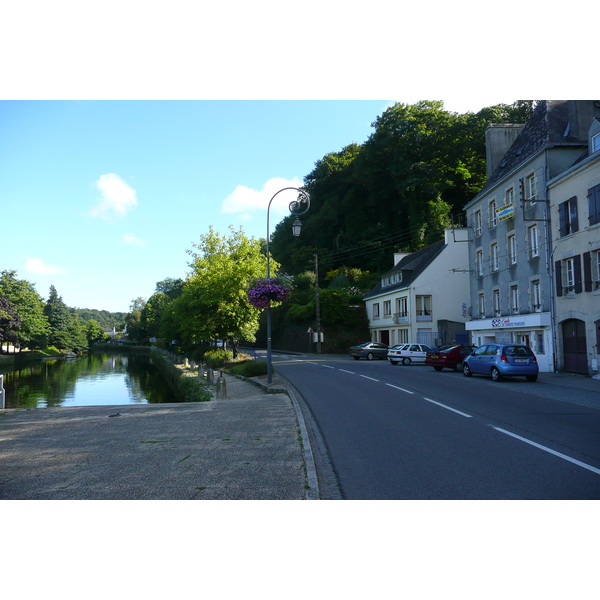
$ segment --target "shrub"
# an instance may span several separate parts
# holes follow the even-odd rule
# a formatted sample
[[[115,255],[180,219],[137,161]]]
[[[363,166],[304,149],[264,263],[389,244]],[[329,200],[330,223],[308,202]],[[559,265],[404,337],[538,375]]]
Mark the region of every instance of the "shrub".
[[[220,349],[211,350],[204,353],[204,362],[210,367],[214,369],[222,368],[226,360],[231,360],[233,356],[232,351],[219,348]]]
[[[233,366],[229,369],[229,373],[236,375],[240,375],[246,377],[251,377],[263,375],[267,374],[267,365],[266,361],[252,361],[250,362],[244,362]]]

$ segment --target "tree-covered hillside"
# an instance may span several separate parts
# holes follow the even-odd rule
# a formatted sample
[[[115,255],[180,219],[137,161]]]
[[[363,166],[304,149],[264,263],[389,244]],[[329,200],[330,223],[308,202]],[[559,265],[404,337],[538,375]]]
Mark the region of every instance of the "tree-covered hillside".
[[[317,161],[312,172],[304,177],[304,186],[311,196],[311,209],[301,218],[304,226],[299,239],[291,239],[289,231],[294,217],[287,217],[276,227],[272,237],[271,251],[286,272],[292,274],[311,269],[317,253],[324,273],[343,266],[377,272],[390,268],[391,253],[400,248],[413,251],[440,239],[444,229],[452,223],[459,224],[464,220],[462,209],[483,186],[486,176],[485,149],[485,130],[490,123],[525,123],[531,111],[534,101],[519,101],[512,105],[499,105],[483,109],[477,113],[458,114],[446,111],[441,101],[425,101],[410,105],[398,103],[388,109],[372,123],[374,131],[364,145],[352,144]]]

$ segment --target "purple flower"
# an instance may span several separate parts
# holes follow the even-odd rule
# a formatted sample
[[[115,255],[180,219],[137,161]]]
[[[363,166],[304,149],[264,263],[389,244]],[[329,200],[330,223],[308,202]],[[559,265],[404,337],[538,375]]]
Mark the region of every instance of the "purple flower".
[[[248,292],[248,297],[250,304],[261,309],[268,308],[287,300],[291,294],[291,289],[280,281],[277,277],[254,280]]]

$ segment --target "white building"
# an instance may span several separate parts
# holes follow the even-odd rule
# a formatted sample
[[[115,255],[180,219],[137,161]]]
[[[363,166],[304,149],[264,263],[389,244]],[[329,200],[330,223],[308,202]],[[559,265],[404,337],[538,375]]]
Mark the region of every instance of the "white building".
[[[455,341],[468,341],[460,338],[465,335],[465,323],[468,318],[467,309],[469,300],[468,229],[447,229],[444,235],[444,239],[418,251],[408,254],[402,252],[395,254],[394,267],[382,275],[378,284],[364,297],[372,340],[390,345],[413,342],[436,346]]]

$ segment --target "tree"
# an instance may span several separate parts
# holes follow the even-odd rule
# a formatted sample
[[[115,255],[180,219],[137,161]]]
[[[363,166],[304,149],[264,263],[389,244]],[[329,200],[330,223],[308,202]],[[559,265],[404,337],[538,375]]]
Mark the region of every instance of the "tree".
[[[64,350],[73,350],[75,343],[74,332],[75,334],[73,317],[70,310],[59,296],[55,287],[52,284],[50,287],[48,300],[44,308],[44,313],[48,320],[49,325],[48,344]]]
[[[92,319],[85,323],[85,335],[87,340],[88,346],[90,346],[97,342],[106,340],[109,336],[105,334],[102,328],[96,320]]]
[[[169,299],[173,300],[177,298],[183,292],[184,281],[181,279],[166,278],[165,280],[156,283],[156,287],[155,292],[160,293],[166,294]]]
[[[5,342],[10,342],[14,343],[16,340],[16,330],[21,326],[21,319],[10,302],[6,298],[0,297],[0,352],[2,349],[2,344]]]
[[[189,264],[193,272],[185,283],[181,296],[174,301],[173,314],[181,339],[188,343],[197,343],[203,340],[229,340],[236,355],[236,339],[254,341],[259,325],[260,311],[248,303],[247,288],[252,280],[266,275],[266,257],[261,251],[261,243],[254,238],[248,238],[241,228],[237,231],[230,226],[230,236],[218,235],[211,226],[208,233],[201,236],[201,242],[193,244],[195,250],[188,250],[193,259]],[[271,269],[274,274],[280,265],[271,260]]]
[[[44,313],[44,302],[41,296],[37,293],[33,284],[25,280],[17,279],[17,272],[13,270],[5,270],[0,273],[0,296],[5,298],[13,306],[15,314],[21,319],[21,323],[14,331],[14,343],[18,346],[40,347],[45,341],[44,337],[48,331],[48,321]]]
[[[146,299],[139,297],[131,301],[130,310],[125,319],[127,332],[129,340],[133,340],[142,341],[147,335],[147,333],[143,327],[141,321],[142,312],[146,304]]]
[[[158,337],[160,332],[160,323],[164,310],[171,301],[171,299],[166,293],[160,292],[155,292],[148,300],[141,312],[140,325],[142,329],[148,337]]]

